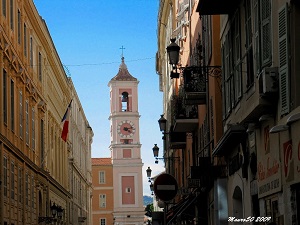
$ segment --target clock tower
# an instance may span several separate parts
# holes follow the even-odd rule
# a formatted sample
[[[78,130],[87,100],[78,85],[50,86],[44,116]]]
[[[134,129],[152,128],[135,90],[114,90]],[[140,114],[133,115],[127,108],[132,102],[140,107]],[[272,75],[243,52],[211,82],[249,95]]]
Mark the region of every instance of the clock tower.
[[[113,216],[115,225],[123,225],[127,224],[134,225],[139,225],[143,224],[144,217],[143,198],[142,167],[143,165],[141,157],[141,147],[139,133],[139,120],[140,116],[138,110],[138,85],[139,81],[129,73],[123,57],[117,75],[111,79],[108,85],[110,89],[110,114],[109,118],[110,122],[110,133],[111,141],[110,148],[113,167],[114,207]]]

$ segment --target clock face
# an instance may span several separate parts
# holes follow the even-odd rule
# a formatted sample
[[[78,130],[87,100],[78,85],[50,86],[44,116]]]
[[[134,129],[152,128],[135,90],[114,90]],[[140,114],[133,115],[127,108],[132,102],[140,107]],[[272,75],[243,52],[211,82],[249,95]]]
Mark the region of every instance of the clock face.
[[[135,132],[135,127],[133,123],[134,122],[132,122],[128,120],[123,120],[125,121],[122,121],[118,124],[117,131],[120,136],[124,138],[129,138],[133,136]]]

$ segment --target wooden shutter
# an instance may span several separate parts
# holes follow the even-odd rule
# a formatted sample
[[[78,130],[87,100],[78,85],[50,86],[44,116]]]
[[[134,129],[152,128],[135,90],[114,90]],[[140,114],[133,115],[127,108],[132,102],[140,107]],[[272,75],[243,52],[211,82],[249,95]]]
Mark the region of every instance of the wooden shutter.
[[[271,1],[269,0],[262,0],[261,3],[261,47],[262,51],[261,53],[262,61],[262,65],[263,67],[268,66],[271,62],[272,57],[271,53],[272,51],[271,32]]]
[[[287,5],[284,6],[284,7],[279,10],[279,21],[278,23],[279,27],[278,32],[279,30],[279,71],[280,99],[281,115],[288,113],[289,113],[290,109],[290,103],[289,105],[290,100],[289,75],[289,61],[288,57],[289,57],[288,35],[288,12]]]
[[[256,72],[257,74],[260,73],[261,66],[260,53],[260,40],[259,36],[260,30],[259,31],[260,23],[259,24],[260,20],[259,21],[260,16],[259,9],[258,0],[254,0],[253,4],[254,20],[254,28],[253,32],[254,36],[254,41],[255,53],[254,51],[255,56],[256,68]]]

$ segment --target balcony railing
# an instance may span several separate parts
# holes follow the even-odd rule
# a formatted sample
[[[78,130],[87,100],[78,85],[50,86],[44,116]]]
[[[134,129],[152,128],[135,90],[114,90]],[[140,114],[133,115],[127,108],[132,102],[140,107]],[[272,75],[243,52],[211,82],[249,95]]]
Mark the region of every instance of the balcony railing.
[[[171,107],[173,116],[174,126],[174,132],[189,132],[193,131],[197,128],[198,122],[198,109],[197,105],[186,105],[184,100],[184,96],[183,87],[181,87],[180,93],[178,96],[174,95],[172,100],[171,101]]]
[[[198,11],[200,15],[211,15],[228,14],[232,13],[233,10],[236,9],[239,4],[240,0],[200,0],[197,7],[197,13]]]
[[[198,105],[205,104],[206,102],[206,78],[204,74],[203,68],[199,67],[188,67],[186,68],[185,68],[183,73],[184,79],[184,100],[186,105]]]

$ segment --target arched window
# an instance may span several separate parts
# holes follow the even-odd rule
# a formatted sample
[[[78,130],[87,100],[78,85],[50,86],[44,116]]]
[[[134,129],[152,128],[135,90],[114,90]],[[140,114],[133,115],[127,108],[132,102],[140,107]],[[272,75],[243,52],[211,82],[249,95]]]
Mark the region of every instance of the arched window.
[[[129,103],[128,92],[123,92],[122,95],[122,110],[123,112],[128,111],[130,110],[128,110],[129,108]]]

